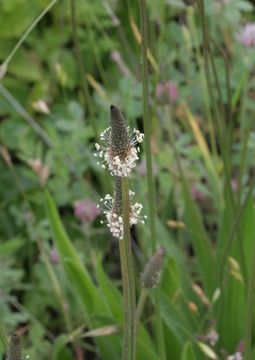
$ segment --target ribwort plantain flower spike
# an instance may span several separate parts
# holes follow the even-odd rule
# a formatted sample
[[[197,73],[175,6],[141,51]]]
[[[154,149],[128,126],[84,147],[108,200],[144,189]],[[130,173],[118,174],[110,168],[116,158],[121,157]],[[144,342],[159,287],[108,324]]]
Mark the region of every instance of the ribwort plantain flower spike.
[[[94,155],[101,159],[103,169],[108,168],[113,176],[122,177],[128,177],[131,171],[135,166],[138,159],[138,154],[140,150],[137,144],[143,142],[144,135],[140,131],[135,129],[131,132],[126,123],[124,116],[116,106],[112,105],[110,107],[110,116],[111,126],[102,133],[100,137],[106,143],[106,147],[100,145],[96,143],[95,146],[97,151]]]
[[[122,196],[121,177],[115,177],[115,186],[114,197],[108,194],[100,200],[102,210],[106,217],[107,225],[109,229],[113,236],[121,240],[123,239],[123,227],[122,204]],[[147,218],[146,215],[140,215],[143,208],[143,205],[137,202],[133,204],[132,200],[134,197],[135,193],[129,190],[130,202],[130,226],[140,223],[144,224],[144,220]],[[101,223],[105,223],[102,220]]]
[[[165,255],[165,249],[164,247],[160,247],[154,254],[148,262],[145,267],[144,271],[141,276],[142,286],[146,289],[153,288],[157,286],[160,280],[161,272]]]
[[[8,351],[7,360],[20,360],[22,359],[21,350],[21,346],[20,337],[16,334],[15,334],[11,336],[8,348]]]

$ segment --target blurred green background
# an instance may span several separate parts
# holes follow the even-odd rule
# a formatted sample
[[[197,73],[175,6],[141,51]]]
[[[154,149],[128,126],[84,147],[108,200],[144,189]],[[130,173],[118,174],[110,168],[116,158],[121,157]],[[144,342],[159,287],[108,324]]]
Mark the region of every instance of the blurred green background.
[[[109,104],[115,104],[123,111],[130,125],[143,131],[139,3],[132,1],[102,0],[55,0],[39,22],[34,26],[14,54],[12,51],[25,32],[50,3],[46,0],[0,0],[0,170],[0,321],[8,336],[16,330],[22,336],[25,355],[33,359],[119,359],[121,348],[120,324],[122,316],[119,260],[117,243],[100,223],[101,216],[95,215],[93,205],[108,192],[112,192],[112,181],[95,162],[94,143],[109,123]],[[158,243],[167,247],[167,256],[162,281],[162,303],[167,359],[208,359],[208,349],[197,345],[198,338],[210,347],[206,335],[216,327],[220,337],[214,350],[222,360],[234,352],[245,335],[244,317],[247,309],[246,296],[251,270],[254,222],[253,187],[244,205],[254,174],[255,131],[254,127],[255,93],[254,63],[255,55],[255,6],[251,0],[204,0],[207,29],[210,33],[212,57],[210,87],[206,81],[202,20],[197,5],[187,7],[181,0],[149,0],[148,4],[149,40],[150,105],[152,120],[152,148],[157,191]],[[60,249],[64,242],[54,242],[45,205],[45,186],[55,200],[48,199],[48,210],[56,222],[55,203],[69,236],[68,245],[74,246],[79,257],[86,274],[65,260],[73,250]],[[151,324],[153,320],[153,302],[149,301],[145,310],[144,323],[138,342],[138,359],[159,359]],[[206,266],[208,249],[202,249],[205,238],[211,248],[212,256],[224,262],[224,248],[228,257],[224,301],[213,305],[212,296],[222,284],[209,278],[218,272],[220,265],[215,262],[213,269]],[[141,272],[149,253],[147,224],[131,230],[137,274]],[[140,161],[131,178],[132,188],[148,214],[146,171],[143,150]],[[232,235],[240,208],[236,246],[224,247]],[[183,190],[175,150],[179,153],[188,189]],[[209,303],[192,288],[195,283],[205,290]],[[88,330],[101,328],[101,336],[88,335]],[[54,234],[61,238],[61,223]],[[171,145],[171,132],[174,137],[175,151]],[[89,293],[92,301],[82,300]],[[112,335],[105,336],[105,325]],[[221,125],[223,130],[220,137],[218,132]],[[139,274],[136,283],[139,290]]]

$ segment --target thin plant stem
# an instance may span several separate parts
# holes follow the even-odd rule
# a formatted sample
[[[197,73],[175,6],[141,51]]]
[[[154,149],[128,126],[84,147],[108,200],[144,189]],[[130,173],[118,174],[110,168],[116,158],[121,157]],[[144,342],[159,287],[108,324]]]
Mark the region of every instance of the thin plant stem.
[[[77,350],[77,343],[73,335],[72,336],[73,331],[73,327],[71,321],[68,310],[66,306],[64,295],[55,272],[52,265],[51,264],[41,241],[40,240],[36,242],[41,253],[49,276],[52,283],[53,288],[58,301],[60,305],[63,317],[65,323],[66,329],[70,337],[70,339],[74,353],[76,354],[76,358],[79,359],[79,354]]]
[[[139,298],[137,307],[136,312],[136,333],[138,333],[138,329],[141,317],[144,307],[147,297],[148,293],[147,289],[144,288],[143,287]]]
[[[230,67],[229,60],[227,54],[223,48],[219,45],[217,43],[210,34],[208,34],[210,42],[211,42],[220,53],[224,62],[225,70],[225,79],[227,94],[227,103],[228,101],[227,113],[226,117],[231,125],[232,121],[232,106],[231,95],[230,76]]]
[[[0,93],[12,106],[19,114],[31,127],[48,147],[52,148],[54,145],[52,141],[47,134],[37,123],[34,119],[24,108],[8,90],[1,84],[0,85]]]
[[[247,360],[251,360],[253,359],[252,350],[252,327],[254,316],[254,311],[255,289],[255,248],[254,246],[253,255],[253,259],[251,273],[248,289],[247,308],[246,322],[244,323],[246,324],[245,329],[245,336],[244,340],[245,346],[245,359]]]
[[[14,47],[13,49],[5,60],[3,64],[1,65],[7,67],[9,63],[17,51],[26,39],[27,37],[37,24],[44,16],[55,4],[58,0],[52,0],[46,7],[33,22],[25,32],[17,43]]]
[[[37,243],[47,270],[49,276],[53,286],[54,291],[59,302],[61,309],[66,328],[69,334],[71,334],[73,330],[72,327],[68,312],[66,308],[65,300],[63,294],[62,290],[56,275],[44,249],[42,244],[39,240]]]
[[[241,131],[242,145],[240,161],[240,168],[238,180],[238,204],[240,207],[241,201],[242,191],[242,187],[243,179],[245,171],[247,159],[246,160],[247,154],[248,145],[249,133],[249,129],[245,128],[244,125],[245,114],[247,105],[247,100],[248,96],[247,96],[249,88],[247,80],[248,80],[248,74],[246,74],[245,79],[245,83],[242,97],[241,98],[241,108],[240,113],[239,120]]]
[[[219,264],[219,278],[218,282],[221,290],[223,289],[225,274],[226,276],[226,264],[228,255],[235,239],[239,231],[240,224],[243,213],[252,194],[254,190],[255,184],[255,177],[254,177],[252,182],[249,187],[249,189],[243,202],[239,209],[237,214],[233,222],[229,237],[227,239],[222,260]]]
[[[122,280],[123,288],[124,314],[124,330],[123,349],[122,360],[135,360],[136,356],[136,344],[135,313],[136,309],[135,286],[134,268],[133,263],[131,244],[130,231],[130,218],[129,191],[129,183],[127,177],[122,177],[122,197],[123,219],[123,239],[119,240],[120,255],[121,261]]]
[[[49,329],[45,327],[43,323],[30,312],[29,310],[16,300],[10,297],[9,300],[10,304],[21,313],[24,313],[29,319],[31,323],[39,327],[41,331],[45,333],[48,338],[52,341],[56,340],[54,335]]]
[[[229,68],[228,63],[225,62],[227,90],[228,100],[228,105],[230,108],[227,115],[229,116],[229,126],[227,126],[227,122],[221,121],[218,111],[214,94],[211,88],[210,73],[209,65],[211,61],[213,74],[216,84],[216,88],[219,83],[217,80],[217,75],[211,50],[211,42],[212,38],[209,33],[205,15],[204,0],[199,0],[198,4],[202,21],[203,38],[204,46],[204,55],[205,61],[206,79],[208,84],[208,88],[214,110],[216,121],[216,125],[218,122],[218,133],[226,177],[225,178],[225,187],[226,199],[229,195],[230,204],[230,208],[233,217],[237,211],[237,205],[236,200],[233,193],[231,182],[231,144],[233,140],[233,133],[232,114],[230,96]],[[245,259],[242,241],[241,240],[241,234],[239,234],[239,247],[241,267],[242,267],[244,274],[244,278],[246,282],[246,278],[245,271],[246,273]],[[224,56],[224,62],[226,57]]]
[[[193,37],[193,44],[194,42],[196,60],[198,67],[200,80],[202,91],[204,101],[203,102],[203,112],[208,121],[208,128],[212,150],[214,157],[217,157],[218,152],[217,150],[216,137],[213,120],[210,107],[209,94],[206,80],[205,71],[204,67],[203,67],[201,50],[199,44],[196,28],[194,22],[194,18],[193,9],[189,9],[188,18],[189,27],[191,28],[191,34]]]
[[[85,73],[83,65],[82,60],[79,42],[77,31],[76,7],[76,0],[70,0],[71,10],[71,20],[72,34],[74,46],[75,54],[79,72],[80,73],[81,89],[82,94],[83,98],[84,106],[88,105],[87,106],[90,115],[94,114],[93,113],[93,107],[91,104],[91,98],[88,87],[87,81],[85,77]],[[97,126],[95,121],[91,121],[91,123],[94,133],[96,139],[98,139],[98,131]]]
[[[216,100],[212,88],[211,84],[210,63],[211,61],[213,74],[216,84],[216,88],[220,88],[219,83],[217,79],[217,75],[211,50],[210,41],[210,37],[206,20],[204,4],[204,0],[198,0],[198,6],[202,20],[203,45],[204,49],[205,68],[206,78],[208,89],[212,103],[214,111],[221,150],[225,168],[226,176],[226,183],[230,198],[232,209],[235,212],[235,203],[231,186],[231,174],[230,151],[230,136],[226,140],[226,135],[229,131],[229,129],[226,129],[226,124],[220,119],[219,110],[217,107]]]
[[[140,0],[141,35],[142,36],[141,43],[142,57],[141,55],[142,63],[142,74],[143,96],[143,118],[145,138],[145,149],[146,159],[147,177],[148,189],[149,211],[150,234],[151,248],[151,255],[156,251],[156,217],[155,194],[155,185],[153,177],[152,160],[151,145],[150,141],[151,137],[151,121],[149,107],[149,87],[148,64],[147,56],[148,48],[148,39],[147,16],[147,11],[146,0]],[[165,360],[166,358],[164,339],[163,326],[161,318],[160,309],[159,289],[155,288],[155,301],[156,323],[156,332],[158,348],[161,360]]]

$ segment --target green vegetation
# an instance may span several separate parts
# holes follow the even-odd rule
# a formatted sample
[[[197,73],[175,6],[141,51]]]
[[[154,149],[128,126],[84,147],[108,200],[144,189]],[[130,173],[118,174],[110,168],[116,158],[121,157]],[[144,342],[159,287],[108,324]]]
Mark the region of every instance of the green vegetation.
[[[208,359],[251,360],[255,359],[254,320],[255,291],[255,210],[254,203],[255,169],[254,165],[255,143],[254,118],[255,4],[248,0],[142,0],[138,1],[94,0],[1,0],[0,6],[0,355],[21,359],[21,346],[23,359],[80,360],[84,359],[117,360],[204,360]],[[139,159],[129,176],[119,182],[122,192],[118,205],[114,196],[114,179],[109,170],[98,166],[94,153],[104,145],[100,135],[110,124],[110,107],[113,103],[123,113],[131,132],[133,128],[145,133],[144,141],[140,141]],[[123,240],[113,237],[107,226],[106,194],[113,196],[113,205],[124,222]],[[131,148],[119,149],[118,140],[113,148],[127,155]],[[143,205],[140,218],[134,219],[132,211],[140,211],[139,202]],[[128,230],[128,221],[135,225]],[[136,194],[129,195],[129,188]]]

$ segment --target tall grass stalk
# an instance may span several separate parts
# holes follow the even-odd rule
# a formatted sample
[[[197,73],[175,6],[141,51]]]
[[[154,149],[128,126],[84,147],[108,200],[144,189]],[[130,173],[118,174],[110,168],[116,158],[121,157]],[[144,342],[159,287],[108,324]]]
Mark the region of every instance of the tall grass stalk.
[[[248,286],[247,307],[246,317],[245,334],[245,340],[244,338],[245,347],[244,345],[245,351],[245,359],[247,360],[251,360],[253,359],[252,352],[252,331],[254,316],[254,311],[255,289],[255,248],[254,246],[253,255],[252,267]]]
[[[207,86],[212,105],[213,113],[215,119],[215,123],[217,131],[217,136],[218,138],[224,164],[225,174],[225,187],[226,193],[229,197],[232,211],[235,212],[235,202],[231,185],[231,167],[230,154],[232,134],[229,134],[230,127],[227,129],[226,123],[224,120],[224,116],[220,116],[220,113],[223,114],[223,102],[220,89],[219,80],[214,61],[213,55],[211,49],[211,37],[208,28],[208,24],[206,19],[205,10],[204,0],[198,0],[198,7],[201,18],[202,24],[203,45],[204,57],[204,62]],[[219,93],[219,106],[217,103],[215,95],[213,91],[212,82],[212,75]],[[227,82],[227,89],[229,84]],[[231,110],[229,113],[231,114]],[[229,99],[229,92],[228,97]]]
[[[12,50],[2,65],[2,66],[7,68],[9,63],[15,54],[26,39],[27,37],[30,33],[35,27],[38,23],[51,8],[55,5],[58,0],[52,0],[46,7],[33,22],[25,32],[17,43]]]
[[[210,107],[210,101],[206,79],[205,74],[205,70],[203,66],[202,56],[198,38],[197,30],[195,24],[193,7],[188,10],[188,17],[187,19],[189,27],[191,30],[191,35],[193,44],[191,45],[190,56],[192,56],[192,45],[193,45],[195,49],[195,53],[196,61],[198,66],[200,81],[203,97],[203,116],[207,119],[208,123],[208,127],[212,152],[215,158],[217,157],[217,144],[216,137],[213,120]]]
[[[83,65],[82,60],[79,41],[77,31],[76,7],[76,1],[74,0],[70,0],[71,14],[71,20],[72,34],[73,40],[76,59],[79,73],[80,73],[81,89],[81,91],[83,96],[83,100],[85,107],[87,104],[87,110],[88,108],[89,115],[93,115],[94,110],[91,101],[91,97],[90,95],[88,86]],[[91,123],[94,133],[96,139],[98,140],[98,131],[97,126],[95,121],[91,121]]]
[[[10,104],[15,110],[28,124],[36,133],[39,137],[47,146],[51,148],[54,146],[53,142],[46,132],[44,130],[36,121],[25,109],[16,99],[5,87],[5,86],[0,83],[0,93]]]
[[[124,330],[123,349],[122,360],[135,360],[136,356],[136,339],[135,316],[136,308],[135,285],[134,268],[133,263],[131,243],[130,230],[130,220],[129,189],[129,182],[127,177],[122,177],[122,198],[123,220],[123,239],[119,240],[120,253],[122,277],[123,290],[124,312]]]
[[[143,118],[145,138],[146,167],[147,169],[148,196],[149,202],[149,220],[150,226],[151,256],[156,249],[156,241],[157,237],[156,232],[156,222],[155,189],[155,185],[153,177],[152,160],[151,145],[150,141],[151,137],[151,121],[149,107],[149,87],[148,64],[147,56],[148,50],[148,39],[147,16],[147,11],[146,0],[140,0],[140,9],[141,31],[141,48],[142,52],[141,56],[142,64],[142,74],[143,96]],[[155,300],[156,322],[156,331],[158,347],[160,358],[162,360],[166,359],[163,328],[160,311],[159,293],[159,289],[155,288]]]

